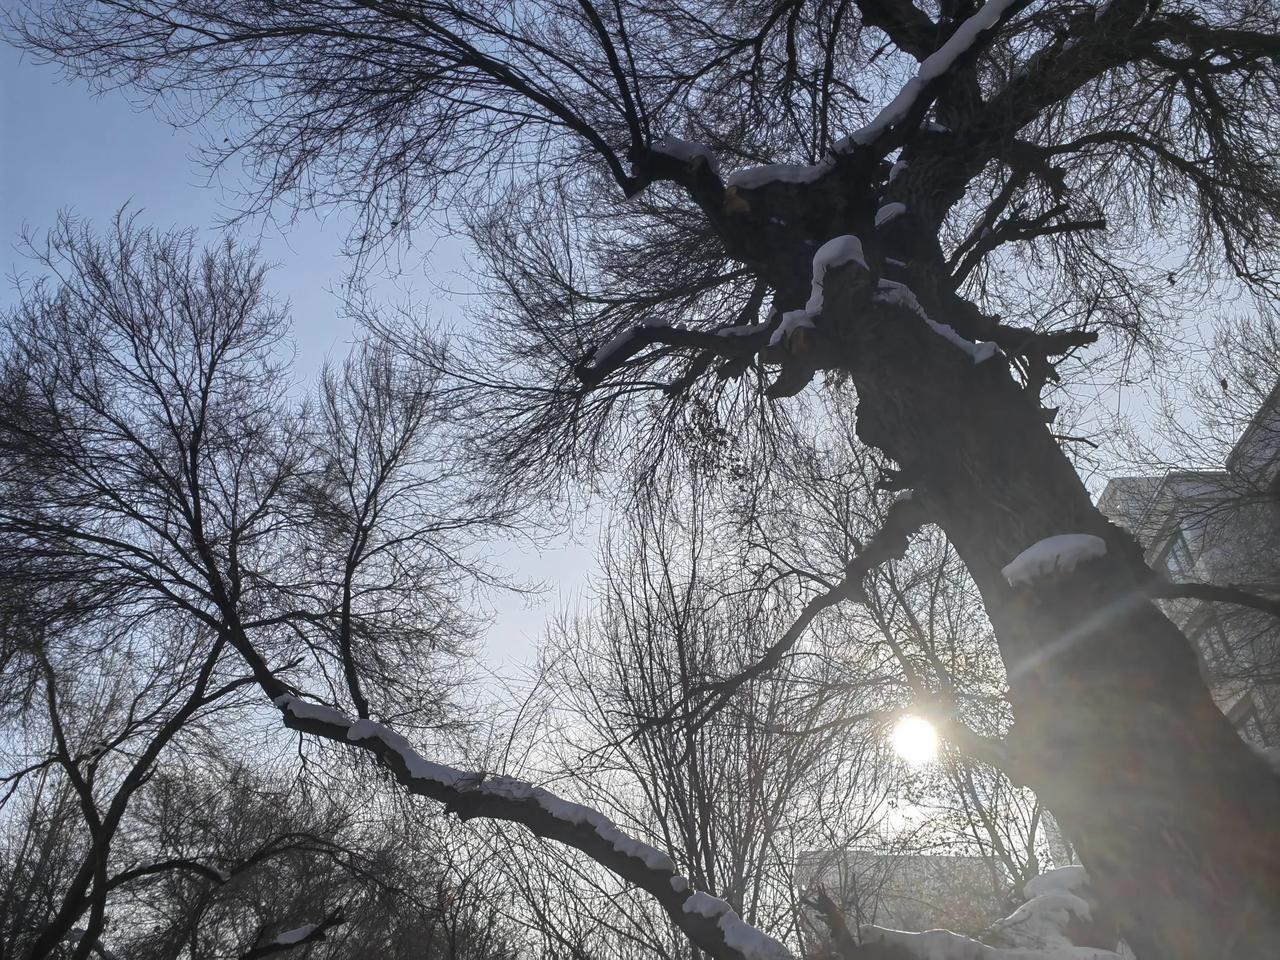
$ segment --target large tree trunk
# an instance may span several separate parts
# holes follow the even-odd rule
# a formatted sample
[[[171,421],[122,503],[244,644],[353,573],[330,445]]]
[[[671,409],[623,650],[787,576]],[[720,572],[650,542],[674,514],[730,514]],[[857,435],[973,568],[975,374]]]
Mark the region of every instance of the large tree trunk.
[[[848,361],[859,393],[859,434],[899,462],[931,514],[953,542],[982,593],[1008,673],[1016,724],[1010,739],[1016,778],[1035,789],[1075,844],[1102,900],[1114,904],[1126,939],[1143,960],[1274,960],[1280,956],[1280,780],[1238,736],[1210,698],[1189,642],[1145,595],[1142,553],[1130,535],[1103,518],[1043,421],[1037,399],[1021,391],[999,358],[978,365],[907,312],[890,309],[859,317]],[[1095,534],[1107,542],[1108,556],[1024,587],[1010,587],[1000,570],[1022,550],[1042,538],[1063,533]]]

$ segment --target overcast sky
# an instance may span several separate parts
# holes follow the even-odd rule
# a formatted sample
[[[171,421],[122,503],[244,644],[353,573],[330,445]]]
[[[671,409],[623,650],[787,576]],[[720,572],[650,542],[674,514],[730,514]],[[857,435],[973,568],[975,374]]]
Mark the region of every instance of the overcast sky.
[[[233,210],[232,184],[211,184],[196,158],[197,134],[173,129],[149,111],[137,109],[119,92],[93,96],[84,84],[64,82],[53,67],[39,65],[0,40],[0,267],[4,275],[0,304],[13,302],[15,274],[32,271],[17,246],[24,227],[41,236],[62,209],[104,225],[126,201],[150,226],[210,228]],[[352,333],[331,290],[346,272],[341,250],[343,226],[338,217],[307,216],[285,227],[259,221],[240,230],[261,242],[264,258],[277,264],[269,281],[274,294],[291,302],[298,378],[309,381],[327,358],[340,358],[347,349]],[[537,550],[499,544],[494,551],[518,578],[543,580],[553,588],[531,601],[512,595],[496,597],[497,617],[485,642],[488,664],[506,672],[530,657],[546,616],[580,595],[594,555],[588,529],[579,544],[561,536],[551,549]],[[394,278],[376,274],[372,279],[377,296],[398,301],[409,295],[428,306],[432,316],[452,325],[465,323],[466,265],[463,246],[455,241],[427,236],[414,238],[420,250],[430,249],[429,262]]]

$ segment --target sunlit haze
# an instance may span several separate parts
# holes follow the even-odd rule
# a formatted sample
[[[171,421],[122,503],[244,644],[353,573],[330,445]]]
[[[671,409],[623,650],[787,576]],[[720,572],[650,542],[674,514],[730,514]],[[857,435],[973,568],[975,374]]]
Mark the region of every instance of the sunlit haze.
[[[901,718],[896,725],[891,736],[891,742],[896,753],[910,767],[920,767],[934,760],[937,754],[938,740],[937,732],[931,723],[920,717],[907,715]]]

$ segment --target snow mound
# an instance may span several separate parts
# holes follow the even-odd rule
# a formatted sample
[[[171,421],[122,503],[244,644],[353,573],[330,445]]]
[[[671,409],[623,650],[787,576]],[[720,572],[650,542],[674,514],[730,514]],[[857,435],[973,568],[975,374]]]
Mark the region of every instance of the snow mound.
[[[1079,563],[1104,556],[1107,551],[1105,540],[1092,534],[1071,534],[1061,534],[1042,539],[1021,552],[1011,563],[1002,568],[1002,574],[1011,586],[1026,585],[1037,579],[1059,573],[1072,572]]]
[[[1042,948],[1073,945],[1066,931],[1074,919],[1088,923],[1092,920],[1092,912],[1087,902],[1076,894],[1062,891],[1039,894],[1021,905],[1009,916],[991,926],[990,932],[1013,946]]]
[[[1089,879],[1084,867],[1078,864],[1075,864],[1049,870],[1027,882],[1023,888],[1023,895],[1029,899],[1053,893],[1062,892],[1080,894],[1089,887]]]

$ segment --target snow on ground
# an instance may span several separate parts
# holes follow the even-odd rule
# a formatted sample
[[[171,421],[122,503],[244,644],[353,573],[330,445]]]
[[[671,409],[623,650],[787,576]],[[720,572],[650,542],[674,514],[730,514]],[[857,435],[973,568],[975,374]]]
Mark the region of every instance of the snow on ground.
[[[1105,541],[1095,535],[1077,534],[1061,534],[1042,539],[1021,552],[1011,563],[1002,568],[1002,574],[1011,586],[1026,585],[1037,579],[1055,574],[1073,571],[1079,563],[1104,556],[1107,552]]]

